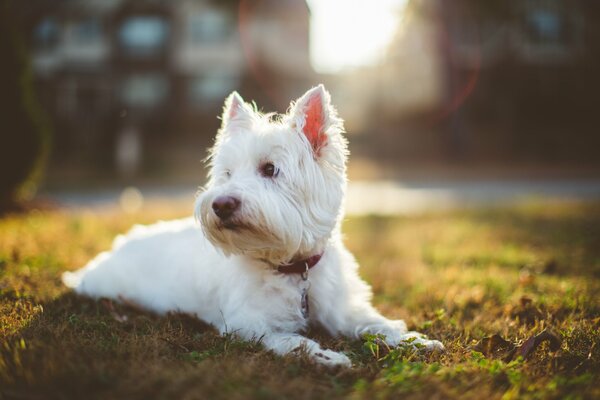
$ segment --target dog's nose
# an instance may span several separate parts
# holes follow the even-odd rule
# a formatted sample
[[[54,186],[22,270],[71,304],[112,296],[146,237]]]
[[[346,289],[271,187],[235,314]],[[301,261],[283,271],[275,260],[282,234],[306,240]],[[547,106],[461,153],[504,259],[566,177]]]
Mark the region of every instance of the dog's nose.
[[[219,196],[212,202],[212,208],[216,215],[222,220],[226,220],[238,209],[240,205],[240,201],[236,198],[229,196]]]

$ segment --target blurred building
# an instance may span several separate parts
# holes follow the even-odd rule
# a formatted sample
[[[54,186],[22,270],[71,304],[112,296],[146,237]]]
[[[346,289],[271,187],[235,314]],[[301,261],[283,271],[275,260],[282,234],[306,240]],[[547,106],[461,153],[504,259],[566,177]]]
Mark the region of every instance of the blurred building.
[[[196,160],[203,157],[202,146],[210,143],[219,125],[217,118],[225,96],[236,89],[249,100],[254,99],[266,107],[284,110],[290,98],[296,97],[306,89],[313,73],[309,63],[308,35],[309,29],[309,9],[303,0],[220,1],[209,0],[63,0],[43,3],[42,12],[36,13],[31,33],[33,66],[39,95],[55,125],[54,164],[70,166],[81,164],[112,166],[114,161],[124,166],[125,175],[133,175],[142,153],[147,159],[153,152],[161,156],[168,156],[171,143],[175,151],[191,152],[190,145],[194,146]]]
[[[600,139],[594,119],[595,98],[600,88],[600,3],[588,0],[512,0],[476,1],[412,0],[408,4],[396,35],[382,64],[350,73],[340,83],[348,98],[364,98],[362,105],[348,104],[342,107],[355,108],[350,128],[360,132],[380,132],[383,143],[379,148],[389,152],[390,157],[438,157],[467,158],[512,157],[536,161],[555,162],[597,162],[596,148],[600,147]]]
[[[543,163],[599,163],[596,153],[600,143],[595,116],[595,98],[600,89],[600,2],[593,0],[409,0],[387,52],[380,63],[328,76],[316,76],[309,63],[310,10],[304,0],[27,0],[22,8],[37,8],[27,24],[33,51],[33,65],[39,96],[51,116],[55,133],[51,177],[86,166],[131,178],[143,166],[145,172],[196,171],[216,131],[224,97],[233,89],[268,110],[284,111],[291,100],[319,81],[326,83],[350,133],[358,133],[351,140],[352,152],[375,159],[414,162],[477,161]]]

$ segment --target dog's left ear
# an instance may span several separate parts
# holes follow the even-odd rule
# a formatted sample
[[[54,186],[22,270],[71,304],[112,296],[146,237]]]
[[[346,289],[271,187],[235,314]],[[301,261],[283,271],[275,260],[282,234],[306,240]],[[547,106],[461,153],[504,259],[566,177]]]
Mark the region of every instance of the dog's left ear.
[[[338,120],[336,112],[331,103],[331,99],[329,94],[322,84],[321,84],[309,90],[294,103],[292,103],[291,110],[289,114],[291,124],[305,135],[311,145],[315,155],[319,155],[322,148],[327,145],[329,131],[332,126],[336,124]]]
[[[250,105],[249,106],[235,90],[226,98],[222,116],[222,125],[221,129],[224,130],[233,125],[237,125],[245,127],[251,126],[254,113]]]

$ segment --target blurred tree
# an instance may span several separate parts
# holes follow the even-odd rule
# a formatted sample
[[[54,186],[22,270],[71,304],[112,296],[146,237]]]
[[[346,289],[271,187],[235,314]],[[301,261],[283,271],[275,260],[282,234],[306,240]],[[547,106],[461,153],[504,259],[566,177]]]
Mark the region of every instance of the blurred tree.
[[[19,20],[10,0],[0,0],[0,55],[2,59],[0,66],[0,120],[2,124],[0,136],[0,209],[9,207],[32,197],[35,192],[43,171],[50,145],[50,132],[44,116],[34,95],[31,70],[27,50],[19,30]]]

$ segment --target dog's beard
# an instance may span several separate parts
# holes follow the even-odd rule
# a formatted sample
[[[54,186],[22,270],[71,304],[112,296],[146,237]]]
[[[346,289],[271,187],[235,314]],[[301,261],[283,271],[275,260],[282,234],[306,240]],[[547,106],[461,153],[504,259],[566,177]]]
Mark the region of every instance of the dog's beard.
[[[279,210],[273,207],[252,207],[250,201],[244,201],[240,211],[225,221],[218,218],[211,209],[214,196],[204,192],[197,200],[196,211],[196,219],[200,222],[204,233],[208,240],[227,255],[244,255],[255,259],[264,260],[275,265],[287,262],[293,258],[301,247],[302,237],[301,218],[292,210],[287,210],[285,219],[281,218]],[[264,210],[269,210],[269,215],[264,214]]]

